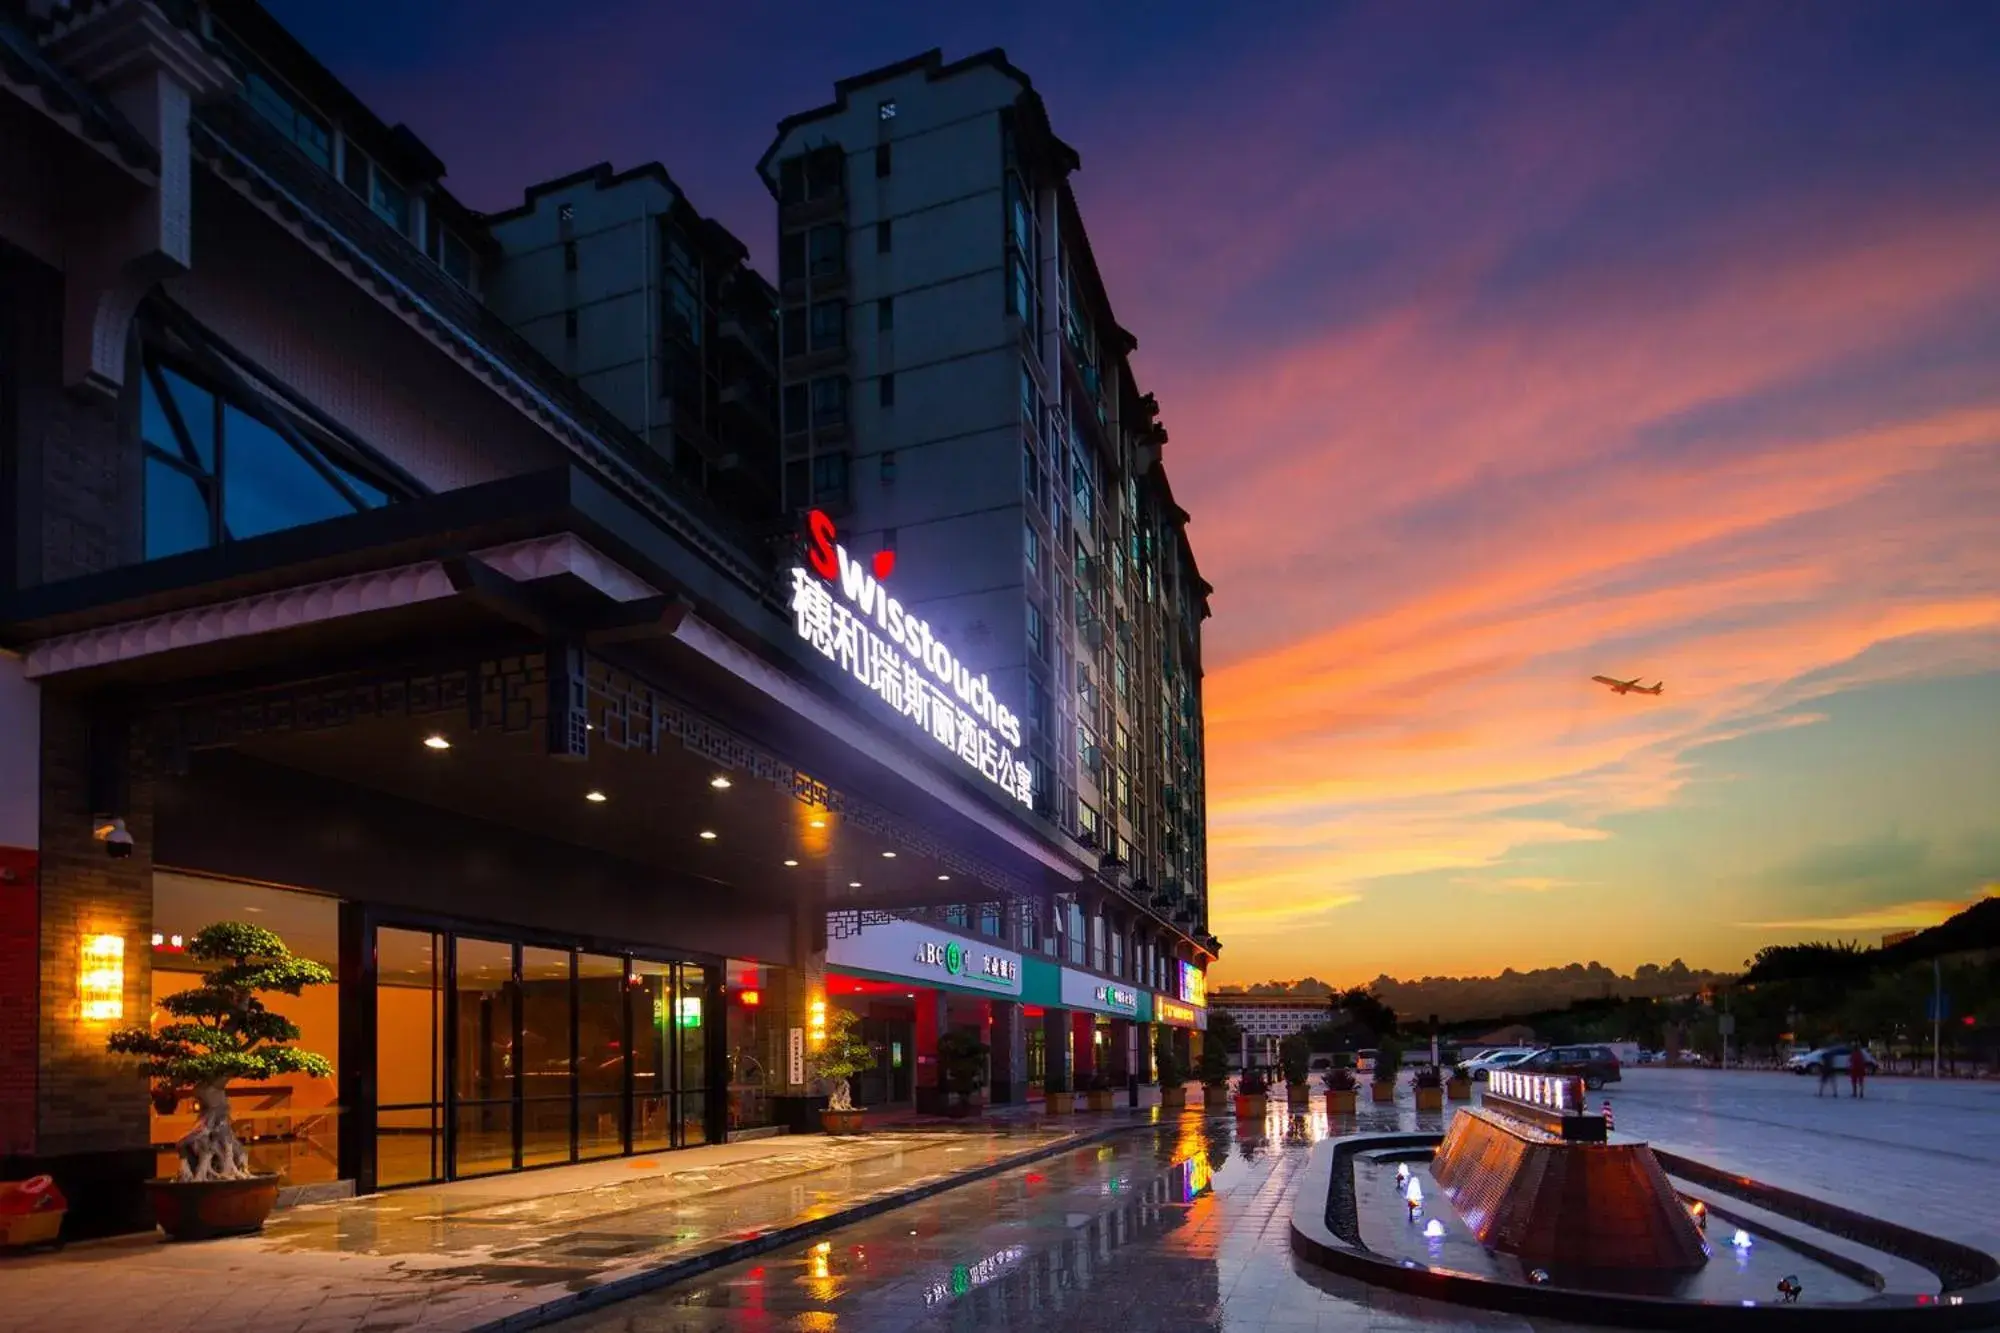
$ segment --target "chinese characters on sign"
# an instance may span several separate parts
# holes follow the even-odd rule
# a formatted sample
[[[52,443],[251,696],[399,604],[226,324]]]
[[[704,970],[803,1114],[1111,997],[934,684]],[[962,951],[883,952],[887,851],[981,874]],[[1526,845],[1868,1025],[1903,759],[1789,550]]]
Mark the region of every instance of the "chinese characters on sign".
[[[986,675],[973,673],[933,633],[928,623],[908,612],[846,549],[833,541],[833,524],[816,510],[809,516],[812,539],[806,556],[812,568],[794,567],[791,601],[797,634],[829,660],[837,663],[897,712],[1019,803],[1032,806],[1033,796],[1029,767],[1015,755],[1022,738],[1019,718],[994,698]]]
[[[957,941],[944,942],[926,941],[918,946],[914,961],[922,967],[941,968],[954,977],[966,975],[972,959],[968,949]],[[977,967],[971,969],[975,978],[1006,982],[1018,981],[1018,963],[1011,957],[988,952],[979,957]]]
[[[1163,996],[1155,996],[1155,1016],[1160,1021],[1183,1026],[1194,1026],[1197,1021],[1197,1012],[1192,1008],[1168,999]]]
[[[1137,1006],[1137,996],[1133,991],[1120,987],[1108,985],[1097,986],[1095,997],[1099,1004],[1118,1010],[1136,1012]]]

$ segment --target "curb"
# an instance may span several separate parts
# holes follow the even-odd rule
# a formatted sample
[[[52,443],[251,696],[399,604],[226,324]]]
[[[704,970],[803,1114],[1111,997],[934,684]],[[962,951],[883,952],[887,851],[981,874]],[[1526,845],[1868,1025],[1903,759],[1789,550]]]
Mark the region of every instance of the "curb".
[[[882,1196],[830,1215],[771,1231],[699,1254],[667,1262],[569,1296],[553,1299],[469,1328],[464,1333],[510,1333],[544,1326],[688,1280],[708,1271],[789,1246],[978,1181],[1125,1134],[1157,1129],[1158,1120],[1139,1124],[1121,1124],[1078,1135],[1059,1143],[1029,1149],[965,1172]]]

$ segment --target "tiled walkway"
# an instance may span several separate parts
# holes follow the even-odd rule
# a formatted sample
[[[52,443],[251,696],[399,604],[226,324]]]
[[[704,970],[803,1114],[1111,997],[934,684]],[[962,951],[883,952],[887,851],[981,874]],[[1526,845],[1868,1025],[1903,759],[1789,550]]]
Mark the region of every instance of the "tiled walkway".
[[[629,1285],[664,1267],[713,1255],[725,1260],[759,1238],[939,1185],[1121,1125],[1137,1127],[1151,1114],[1126,1112],[1061,1121],[1029,1120],[960,1131],[902,1131],[852,1138],[788,1137],[391,1193],[279,1213],[258,1236],[180,1245],[136,1236],[0,1260],[0,1328],[123,1332],[338,1333],[477,1329],[615,1284]]]

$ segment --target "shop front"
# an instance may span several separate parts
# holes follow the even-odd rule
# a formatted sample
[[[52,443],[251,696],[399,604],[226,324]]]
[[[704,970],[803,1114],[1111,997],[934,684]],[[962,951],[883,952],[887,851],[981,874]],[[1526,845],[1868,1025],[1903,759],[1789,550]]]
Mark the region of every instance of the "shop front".
[[[1023,1020],[1024,959],[989,940],[945,930],[922,920],[880,919],[829,936],[826,987],[828,1002],[859,1017],[863,1037],[877,1054],[876,1068],[852,1080],[857,1107],[909,1106],[928,1111],[941,1108],[938,1044],[945,1031],[968,1031],[991,1049],[986,1095],[994,1101],[1018,1100],[1016,1068],[1009,1038]]]
[[[1144,1082],[1150,1070],[1150,1053],[1139,1040],[1142,1027],[1150,1018],[1151,995],[1131,985],[1063,966],[1058,973],[1058,999],[1068,1021],[1070,1053],[1077,1088],[1100,1077],[1115,1090],[1122,1090],[1135,1081]]]

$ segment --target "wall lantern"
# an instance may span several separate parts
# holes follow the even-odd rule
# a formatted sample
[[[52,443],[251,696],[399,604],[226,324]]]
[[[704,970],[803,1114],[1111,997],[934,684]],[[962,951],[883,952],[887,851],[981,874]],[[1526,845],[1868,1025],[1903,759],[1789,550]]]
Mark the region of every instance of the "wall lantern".
[[[809,1028],[808,1035],[812,1044],[816,1047],[825,1040],[827,1020],[826,1013],[827,1006],[823,998],[816,997],[809,1003]]]
[[[747,1007],[758,1007],[761,1003],[761,993],[757,990],[739,990],[738,995],[740,1003]]]
[[[84,938],[81,948],[79,978],[82,1018],[86,1021],[115,1021],[123,1018],[124,968],[124,940],[120,935],[102,934]]]

